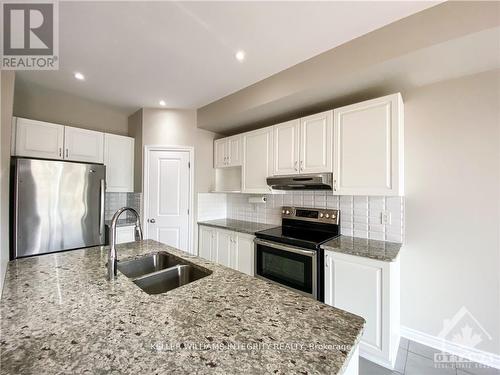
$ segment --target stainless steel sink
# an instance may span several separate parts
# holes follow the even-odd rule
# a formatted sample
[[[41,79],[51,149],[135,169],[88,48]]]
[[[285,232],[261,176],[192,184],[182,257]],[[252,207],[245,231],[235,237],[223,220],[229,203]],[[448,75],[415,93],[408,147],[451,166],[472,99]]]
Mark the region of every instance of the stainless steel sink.
[[[180,264],[184,264],[184,262],[179,258],[165,252],[160,252],[132,260],[123,261],[119,261],[117,267],[119,271],[129,278],[134,278],[148,274]]]
[[[160,294],[210,275],[213,272],[193,264],[166,252],[159,252],[154,254],[149,255],[135,259],[123,261],[119,261],[117,267],[119,271],[129,278],[144,291],[149,294]]]
[[[143,276],[135,279],[133,282],[148,294],[158,294],[166,292],[202,278],[211,274],[210,271],[201,269],[190,265],[178,265],[171,268],[148,275]]]

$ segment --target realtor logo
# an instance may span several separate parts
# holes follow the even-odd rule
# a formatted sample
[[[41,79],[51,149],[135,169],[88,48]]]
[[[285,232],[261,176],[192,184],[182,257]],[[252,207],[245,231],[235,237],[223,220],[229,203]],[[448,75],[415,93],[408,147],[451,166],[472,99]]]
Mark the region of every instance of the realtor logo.
[[[478,349],[477,347],[486,340],[491,341],[492,337],[475,317],[463,305],[451,319],[445,319],[443,322],[443,327],[438,336],[442,341],[442,352],[434,354],[435,367],[444,368],[444,367],[467,368],[481,368],[486,367],[481,363],[493,363],[493,355]],[[455,354],[451,354],[447,353],[447,349],[451,346],[454,347]]]
[[[46,1],[40,2],[27,2],[17,1],[15,2],[3,2],[1,9],[2,28],[3,32],[2,45],[2,56],[1,61],[2,69],[19,70],[49,70],[58,69],[58,11],[57,2]]]

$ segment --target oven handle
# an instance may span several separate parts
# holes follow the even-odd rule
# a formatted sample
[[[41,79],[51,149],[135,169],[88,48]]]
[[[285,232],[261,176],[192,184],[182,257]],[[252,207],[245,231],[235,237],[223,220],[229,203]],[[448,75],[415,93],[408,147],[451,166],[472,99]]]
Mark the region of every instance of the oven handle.
[[[256,238],[255,237],[254,242],[255,244],[277,249],[291,252],[299,254],[310,257],[315,257],[317,256],[317,252],[313,250],[303,250],[303,249],[291,246],[284,245],[269,241],[263,240]]]

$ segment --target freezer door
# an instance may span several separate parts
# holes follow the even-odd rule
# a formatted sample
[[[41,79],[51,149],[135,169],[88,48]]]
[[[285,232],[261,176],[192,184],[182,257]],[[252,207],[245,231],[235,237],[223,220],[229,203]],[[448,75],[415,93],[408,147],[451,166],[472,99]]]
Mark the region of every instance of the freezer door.
[[[14,258],[104,244],[104,195],[105,167],[101,165],[58,161],[27,159],[20,158],[15,160],[14,193]]]

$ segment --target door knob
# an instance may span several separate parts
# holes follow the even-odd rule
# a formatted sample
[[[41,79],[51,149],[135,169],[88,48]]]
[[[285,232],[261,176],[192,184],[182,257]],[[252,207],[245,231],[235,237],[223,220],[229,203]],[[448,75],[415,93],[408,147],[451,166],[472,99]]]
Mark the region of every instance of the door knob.
[[[153,218],[148,221],[153,224],[155,223],[155,219]]]

